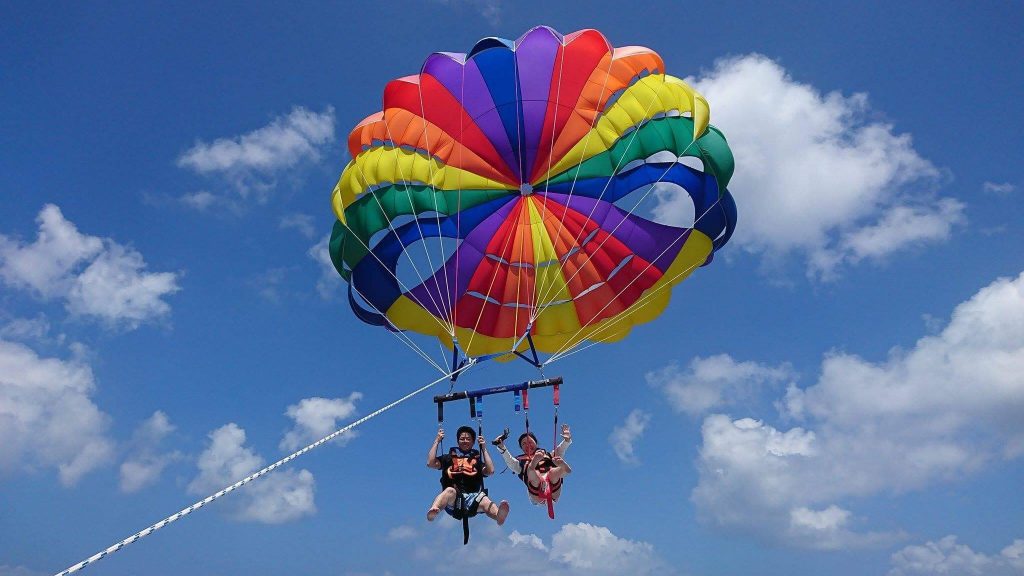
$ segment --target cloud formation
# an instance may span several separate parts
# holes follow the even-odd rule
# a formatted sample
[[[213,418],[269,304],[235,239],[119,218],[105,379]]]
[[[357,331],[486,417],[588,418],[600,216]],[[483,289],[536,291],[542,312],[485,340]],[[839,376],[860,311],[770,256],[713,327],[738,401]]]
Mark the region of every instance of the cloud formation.
[[[987,193],[1005,197],[1011,195],[1016,190],[1016,186],[1010,182],[998,183],[987,181],[983,183],[983,190]]]
[[[902,535],[857,531],[859,519],[843,503],[859,497],[921,489],[937,482],[961,479],[992,463],[1019,458],[1024,452],[1024,422],[1018,416],[1024,412],[1024,274],[1015,277],[998,279],[955,308],[949,324],[938,334],[921,338],[910,351],[894,349],[885,362],[871,362],[847,353],[834,353],[825,358],[817,383],[803,390],[791,385],[781,403],[785,418],[802,424],[785,431],[749,417],[735,420],[720,414],[707,417],[703,422],[698,485],[691,494],[702,519],[725,530],[747,532],[799,546],[832,549],[882,544]]]
[[[974,551],[969,546],[957,543],[957,537],[950,535],[936,541],[929,541],[922,545],[914,545],[908,546],[893,554],[891,558],[892,569],[888,572],[888,576],[944,575],[985,576],[1007,576],[1024,573],[1024,539],[1018,539],[1001,550],[999,554],[987,555]]]
[[[354,391],[346,398],[329,399],[317,397],[303,399],[297,404],[289,406],[285,414],[295,422],[294,427],[286,433],[280,444],[281,449],[289,452],[305,446],[327,436],[342,427],[338,421],[346,421],[358,413],[354,403],[362,398],[362,394]],[[332,439],[336,444],[343,446],[356,437],[357,432],[352,429]]]
[[[891,125],[869,120],[870,108],[866,94],[845,96],[836,92],[824,94],[812,86],[794,81],[778,63],[757,54],[718,61],[711,72],[690,82],[712,103],[712,123],[724,131],[740,164],[729,187],[742,207],[743,225],[737,228],[732,243],[765,256],[768,267],[777,266],[794,254],[805,260],[807,276],[824,280],[835,279],[843,267],[865,260],[878,260],[907,247],[947,240],[953,227],[964,222],[964,204],[952,198],[935,199],[930,190],[940,178],[940,171],[917,153],[908,134],[898,134]],[[671,212],[672,194],[658,194],[663,206],[655,212]],[[681,221],[693,215],[678,214]]]
[[[143,323],[159,319],[170,314],[170,305],[163,299],[180,290],[178,272],[146,273],[147,266],[140,252],[110,240],[81,234],[73,223],[65,219],[59,207],[48,203],[37,216],[39,227],[36,241],[28,245],[0,234],[0,280],[10,286],[27,290],[42,300],[64,299],[66,309],[74,315],[99,319],[109,325],[133,329]]]
[[[436,531],[431,530],[421,538],[416,538],[408,531],[397,528],[404,537],[390,540],[408,542],[415,547],[413,556],[419,563],[419,573],[450,574],[480,569],[496,575],[594,576],[627,574],[648,575],[668,575],[679,573],[660,558],[651,544],[620,537],[607,528],[586,523],[564,524],[552,537],[549,544],[535,534],[524,534],[517,531],[507,534],[490,522],[474,528],[474,540],[489,552],[485,555],[473,554],[467,555],[457,564],[441,561],[448,549],[442,543]],[[440,530],[457,528],[455,522],[442,515]]]
[[[157,411],[138,427],[130,443],[128,455],[120,467],[120,488],[123,492],[130,493],[136,492],[156,482],[166,467],[173,462],[181,459],[183,455],[177,451],[163,452],[159,450],[161,442],[176,429],[162,411]]]
[[[315,481],[311,472],[304,470],[273,471],[243,488],[230,499],[230,516],[239,521],[250,521],[271,524],[288,522],[316,513],[314,498]],[[233,484],[265,466],[264,460],[251,449],[245,446],[245,431],[232,422],[209,433],[210,444],[200,455],[197,462],[199,473],[188,486],[188,493],[205,496]]]
[[[72,486],[88,472],[111,462],[115,445],[107,434],[110,419],[91,400],[96,387],[91,369],[79,359],[42,358],[36,352],[21,344],[0,340],[0,439],[0,472],[8,473],[55,468],[63,485]]]
[[[635,465],[640,462],[635,450],[636,444],[643,435],[651,419],[651,415],[639,409],[635,409],[630,412],[622,425],[615,427],[609,437],[609,441],[616,455],[622,463]]]
[[[279,225],[281,229],[295,229],[306,238],[311,239],[315,236],[316,232],[314,225],[314,218],[308,214],[295,213],[285,215],[281,217]]]
[[[238,136],[219,138],[211,143],[198,141],[178,158],[177,165],[201,175],[219,177],[243,200],[252,198],[261,203],[267,201],[270,193],[276,184],[275,179],[278,175],[305,162],[317,162],[334,138],[335,111],[329,107],[319,114],[302,107],[294,107],[289,114],[274,118],[268,125]],[[233,201],[223,195],[205,190],[183,196],[181,201],[199,210],[205,210],[218,205],[229,204]]]
[[[307,251],[307,256],[316,262],[320,271],[320,276],[316,284],[317,290],[321,297],[325,300],[329,300],[339,293],[343,285],[343,280],[336,270],[330,257],[329,248],[330,234],[324,236],[321,240]]]
[[[693,417],[699,416],[711,410],[733,405],[739,401],[753,396],[759,387],[781,383],[796,377],[791,368],[785,364],[775,367],[763,365],[753,362],[737,362],[725,353],[705,358],[695,357],[684,372],[675,364],[647,373],[645,377],[649,384],[663,390],[667,395],[671,405],[678,412],[683,412]]]

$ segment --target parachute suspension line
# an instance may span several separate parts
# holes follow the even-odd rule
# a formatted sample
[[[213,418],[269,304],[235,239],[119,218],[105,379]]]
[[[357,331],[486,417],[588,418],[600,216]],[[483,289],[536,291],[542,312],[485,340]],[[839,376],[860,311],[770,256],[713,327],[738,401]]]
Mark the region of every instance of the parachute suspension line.
[[[441,252],[441,266],[447,261],[441,231],[440,214],[438,210],[436,189],[434,185],[434,174],[432,161],[433,157],[426,117],[425,103],[423,97],[422,83],[417,83],[417,89],[422,114],[420,115],[423,126],[423,135],[426,147],[427,157],[427,164],[431,189],[435,192],[432,196],[434,202],[435,216],[438,228],[438,242]],[[448,323],[449,335],[454,337],[454,326],[451,322],[452,311],[445,308],[443,299],[439,308],[445,313],[445,319]],[[423,240],[423,249],[428,261],[428,265],[432,271],[438,271],[440,267],[435,267],[433,263],[420,227],[420,235]],[[451,296],[446,282],[446,294],[450,302]],[[459,188],[459,196],[461,196],[461,188]]]
[[[700,264],[692,263],[660,286],[647,292],[632,305],[641,306],[661,290],[672,287],[676,280],[688,274]],[[569,354],[567,352],[579,346],[583,342],[571,343],[583,330],[583,326],[566,342],[570,342],[554,353],[544,364],[548,364],[563,358]],[[653,266],[655,261],[667,252],[667,247],[643,269],[638,275],[619,291],[615,295],[615,299],[620,295]],[[615,326],[627,317],[621,316],[610,320],[599,330],[607,332],[609,328]],[[695,224],[719,204],[720,198],[710,206],[695,220]],[[610,335],[603,338],[594,339],[591,343],[577,351],[581,351],[611,338]],[[669,248],[675,244],[690,228],[680,233],[672,243],[668,244]],[[598,311],[598,315],[606,309],[614,299],[614,297]]]
[[[532,235],[532,214],[528,205],[530,201],[521,199],[521,207],[518,233],[520,236],[518,245],[519,253],[512,255],[514,260],[510,265],[510,271],[516,270],[516,296],[514,310],[513,327],[518,328],[521,308],[520,304],[523,300],[523,283],[527,280],[526,293],[527,315],[534,304],[533,300],[536,289],[535,285],[537,277],[536,266],[533,270],[534,286],[530,286],[528,281],[529,270],[524,263],[527,234]],[[512,345],[511,352],[516,353],[522,338]],[[536,257],[536,247],[534,247],[534,257]],[[526,334],[531,330],[527,327]],[[522,163],[520,159],[520,168]]]
[[[430,257],[420,221],[416,216],[416,208],[409,185],[410,179],[405,176],[400,159],[396,159],[396,165],[412,211],[413,220],[416,224],[417,230],[421,238],[422,247],[428,262],[428,266],[433,270],[433,263]],[[420,270],[412,256],[406,250],[402,250],[409,262],[412,266],[421,284],[425,284],[426,280]],[[429,175],[427,184],[435,193],[436,191],[433,185],[432,158],[429,149],[429,141],[426,158]],[[434,306],[441,310],[445,309],[436,300],[433,294],[430,290],[425,290]],[[453,331],[450,325],[446,324],[447,318],[447,313],[445,319],[437,319],[447,333],[451,334]],[[390,124],[385,118],[384,123],[389,139],[392,143],[396,142],[390,128]],[[427,138],[427,130],[426,121],[424,117],[423,124],[424,138]],[[420,100],[421,112],[425,113],[422,98],[422,94],[420,90]],[[385,216],[388,220],[392,233],[396,233],[390,220],[385,211]],[[396,151],[400,154],[404,152],[401,147],[395,147]],[[411,151],[408,153],[414,155],[419,152]],[[436,208],[436,195],[434,195],[435,206]],[[384,213],[383,207],[379,203],[379,198],[378,203]],[[409,290],[403,286],[403,288],[407,293]]]
[[[436,362],[403,331],[397,330],[386,330],[395,336],[401,342],[441,373],[445,375],[446,371]],[[357,294],[379,314],[384,315],[383,311],[380,311],[373,303],[369,301],[355,285],[353,279],[349,284]]]
[[[481,322],[483,314],[486,308],[486,303],[493,299],[500,307],[502,303],[491,297],[491,291],[494,287],[494,284],[500,269],[500,261],[495,266],[489,282],[487,292],[482,295],[485,304],[480,306],[480,310],[475,321],[468,341],[465,348],[467,351],[471,348]],[[515,236],[515,234],[507,234],[501,252],[503,254],[508,251],[509,244]],[[516,222],[519,223],[519,217],[517,216]]]
[[[551,135],[549,139],[549,150],[547,160],[547,168],[545,172],[545,182],[550,178],[550,174],[552,163],[552,158],[555,140],[555,129],[557,125],[560,108],[561,85],[563,77],[565,53],[564,36],[560,42],[561,50],[559,51],[558,74],[558,80],[556,86],[556,96],[554,112],[551,127]],[[542,205],[542,222],[545,220],[548,194],[548,188],[545,186],[543,193],[545,201]],[[594,126],[592,122],[591,128]]]
[[[380,258],[355,232],[352,228],[348,228],[352,234],[359,242],[362,247],[380,264],[381,268],[387,272],[406,293],[410,290],[398,276],[387,267]],[[388,227],[392,234],[397,236],[397,232],[393,225],[392,221],[377,196],[376,191],[366,192],[372,195],[385,219],[388,223]],[[410,256],[403,249],[402,253],[406,255],[420,279],[423,280],[417,266]],[[430,315],[446,332],[450,332],[449,327],[445,325],[442,320]],[[353,163],[358,169],[363,182],[367,183],[368,181],[361,167],[357,163]],[[408,184],[406,184],[406,192],[412,205],[411,195],[408,190]],[[383,311],[377,310],[377,313],[384,314]],[[354,282],[350,279],[350,286]],[[404,173],[401,178],[405,180]],[[390,138],[390,129],[388,129]]]
[[[461,245],[462,238],[461,221],[462,210],[461,203],[463,190],[462,185],[462,170],[458,174],[458,192],[456,202],[456,230],[457,238]],[[464,140],[464,115],[460,114],[459,141],[459,165],[464,167],[464,153],[466,147],[462,144]],[[455,329],[458,324],[458,293],[452,303],[451,317],[453,348],[455,347]],[[461,252],[456,245],[455,252],[455,282],[456,290],[459,285],[459,280]],[[465,102],[465,65],[460,67],[462,76],[460,86],[460,102]],[[447,283],[448,274],[445,278]]]
[[[609,230],[606,235],[591,254],[587,254],[584,260],[573,274],[565,280],[567,284],[574,278],[584,269],[585,265],[592,261],[593,255],[599,253],[601,249],[627,219],[623,217],[610,232]],[[674,163],[664,170],[654,182],[647,186],[647,190],[634,203],[627,212],[626,217],[631,216],[640,205],[655,189],[675,164]],[[632,146],[639,131],[639,126],[633,132],[626,146],[626,152]],[[612,178],[609,178],[601,192],[598,198],[601,199],[611,183]],[[688,150],[697,142],[694,138],[684,149],[680,156],[685,155]],[[617,173],[623,159],[626,155],[624,153],[617,162],[612,174]],[[590,220],[597,207],[597,203],[595,203],[586,219]],[[717,201],[700,216],[702,217],[712,208],[718,205],[718,201]],[[645,112],[645,116],[649,113],[650,107],[654,102],[653,97]],[[653,264],[652,260],[644,270],[645,273]],[[632,285],[639,276],[626,285],[627,287]],[[560,270],[564,270],[564,263],[560,261]],[[600,310],[602,311],[607,308],[611,301]],[[576,334],[580,333],[584,327],[581,322],[581,328]],[[548,306],[544,306],[538,313],[542,312]],[[682,237],[682,233],[676,239],[677,242]],[[663,255],[668,249],[667,247],[659,256]],[[694,227],[699,220],[698,217],[694,222]],[[621,295],[623,291],[619,291],[616,296]],[[578,245],[579,238],[578,236],[575,241]],[[682,232],[686,233],[687,228]],[[675,242],[669,245],[670,248]]]
[[[512,255],[516,259],[514,265],[518,269],[516,284],[516,297],[513,318],[513,326],[518,328],[524,290],[522,285],[526,284],[526,308],[528,314],[535,304],[534,300],[535,296],[537,275],[536,267],[532,268],[533,280],[533,287],[529,281],[529,269],[524,264],[527,234],[532,235],[532,215],[525,218],[520,217],[520,230],[519,255]],[[518,170],[520,184],[530,184],[529,176],[526,172],[527,167],[524,163],[524,144],[525,126],[522,114],[523,94],[520,82],[519,59],[513,57],[515,96],[519,105],[515,106],[516,122],[516,139]],[[532,201],[521,195],[522,209],[520,213],[532,214],[530,208]],[[511,351],[518,355],[518,348],[523,338],[519,338],[513,345]],[[517,43],[513,43],[513,54],[518,47]],[[528,326],[525,332],[529,333],[530,329]],[[534,257],[536,257],[536,248],[534,248]],[[522,186],[520,190],[522,195]]]
[[[442,377],[433,381],[336,431],[247,477],[197,502],[90,557],[56,574],[55,576],[67,576],[111,554],[165,526],[182,518],[217,499],[274,470],[296,458],[324,444],[421,393],[433,386],[447,379],[450,375],[446,374]],[[463,371],[472,366],[472,361],[466,367],[459,369]]]
[[[617,173],[621,165],[622,161],[626,156],[625,152],[628,152],[639,133],[639,127],[649,121],[646,119],[649,114],[651,109],[656,101],[656,98],[652,97],[645,110],[643,116],[645,119],[641,121],[631,133],[624,152],[617,161],[612,173],[613,175]],[[571,201],[573,191],[577,183],[579,174],[582,166],[583,154],[585,154],[586,144],[581,151],[580,161],[576,165],[576,169],[570,189],[569,194],[569,201]],[[592,255],[588,255],[584,263],[580,265],[571,277],[566,279],[566,284],[573,279],[583,267],[587,263],[592,259]],[[612,178],[610,177],[601,191],[597,198],[599,200],[603,199],[604,194],[612,182]],[[592,217],[599,204],[595,202],[586,218],[587,221],[592,221]],[[574,238],[573,244],[578,245],[580,240],[583,236],[585,229],[581,229],[579,233]],[[596,114],[591,125],[591,131],[588,132],[587,141],[589,141],[589,138],[597,121],[600,114]],[[564,278],[564,269],[565,263],[559,259],[559,268]],[[562,221],[560,221],[560,229],[563,224],[566,212],[564,212]],[[541,308],[537,313],[538,315],[550,305]],[[639,200],[634,206],[634,208],[639,205]],[[664,178],[664,174],[658,179]],[[607,86],[607,76],[605,83]],[[598,247],[603,246],[604,242]],[[633,212],[630,209],[630,214]],[[546,299],[547,294],[544,295]],[[602,95],[603,98],[603,90]]]
[[[688,232],[694,228],[685,229],[653,259],[629,282],[610,299],[596,314],[600,315],[615,300],[638,280],[653,266],[655,261],[662,256]],[[691,272],[699,264],[693,263],[671,278],[661,286],[648,292],[635,302],[632,306],[641,306],[662,289],[673,286],[676,280]],[[574,344],[572,343],[583,331],[585,327],[581,326],[573,336],[557,351],[548,358],[549,362],[566,351],[580,345],[583,341],[578,341]],[[719,198],[694,220],[694,226],[706,215],[721,203]],[[608,321],[598,332],[603,331],[625,320],[628,316],[621,316]],[[614,232],[618,226],[611,231]],[[644,196],[651,191],[647,191]],[[603,341],[610,337],[606,337]]]
[[[575,186],[580,172],[584,154],[595,131],[594,129],[601,115],[595,106],[594,114],[590,123],[590,127],[584,140],[584,145],[581,149],[579,161],[575,163],[575,172],[567,197],[566,204],[571,202]],[[610,79],[613,62],[613,58],[610,56],[604,80],[597,104],[602,103]],[[548,166],[545,177],[545,184],[549,180],[553,157],[554,134],[552,134],[552,142],[548,159]],[[564,221],[568,210],[562,212],[554,238],[556,242],[564,228]],[[546,302],[551,291],[551,286],[546,286],[538,299],[539,302]],[[540,309],[535,309],[531,320],[536,320],[540,313],[550,305],[541,304]],[[559,271],[564,278],[564,263],[559,258]],[[544,195],[545,201],[544,206],[545,210],[548,198],[548,189],[545,185]],[[579,244],[580,236],[574,236],[573,245]],[[564,66],[559,69],[559,83],[561,82]],[[593,213],[593,208],[587,218],[589,221]],[[564,50],[563,52],[563,65],[564,63]],[[554,130],[554,123],[551,129]]]

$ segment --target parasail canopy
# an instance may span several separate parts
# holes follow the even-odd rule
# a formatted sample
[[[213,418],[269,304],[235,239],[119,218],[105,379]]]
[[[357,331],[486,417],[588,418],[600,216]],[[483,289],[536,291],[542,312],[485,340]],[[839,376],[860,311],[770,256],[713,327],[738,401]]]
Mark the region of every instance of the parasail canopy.
[[[349,301],[360,320],[392,330],[411,331],[436,337],[472,357],[527,349],[527,340],[541,352],[557,354],[587,341],[611,341],[624,337],[634,325],[654,319],[667,306],[671,286],[679,283],[729,241],[737,211],[727,188],[734,161],[724,136],[710,124],[708,102],[684,81],[666,74],[659,54],[644,47],[614,47],[595,29],[563,35],[548,27],[536,27],[515,41],[485,37],[467,54],[440,52],[428,56],[419,74],[393,80],[384,89],[382,110],[361,121],[348,136],[350,160],[333,192],[332,203],[337,219],[330,241],[331,261],[349,285]],[[664,184],[683,189],[693,205],[693,225],[676,226],[653,222],[627,206],[631,196],[648,195]],[[411,279],[398,271],[405,258],[427,268]]]

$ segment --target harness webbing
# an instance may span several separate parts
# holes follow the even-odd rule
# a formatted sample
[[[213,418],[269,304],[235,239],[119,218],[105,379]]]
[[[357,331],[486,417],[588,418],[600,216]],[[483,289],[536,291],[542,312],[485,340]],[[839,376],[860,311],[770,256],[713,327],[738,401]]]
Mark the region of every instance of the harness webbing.
[[[313,449],[358,426],[437,384],[450,378],[452,374],[448,373],[436,380],[369,414],[276,462],[222,490],[197,502],[90,557],[56,574],[55,576],[67,576],[119,550],[132,543],[210,503],[215,500],[268,473]],[[475,362],[472,361],[455,371],[460,372],[472,366]]]

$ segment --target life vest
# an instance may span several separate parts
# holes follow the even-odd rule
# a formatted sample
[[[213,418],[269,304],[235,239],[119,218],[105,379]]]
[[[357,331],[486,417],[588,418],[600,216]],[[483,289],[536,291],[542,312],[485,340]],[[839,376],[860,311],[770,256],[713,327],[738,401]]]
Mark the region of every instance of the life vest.
[[[563,477],[552,483],[547,481],[547,474],[554,465],[553,460],[549,457],[542,459],[538,464],[536,469],[542,479],[540,485],[536,486],[530,484],[527,469],[532,459],[524,453],[516,457],[520,465],[520,472],[519,477],[525,484],[530,495],[547,502],[548,516],[554,520],[554,502],[553,495],[562,487]]]
[[[464,453],[453,446],[448,453],[451,458],[451,465],[441,470],[441,483],[443,487],[455,487],[458,479],[460,479],[472,481],[478,477],[480,473],[478,466],[480,459],[480,453],[475,449],[471,449],[468,453]]]

